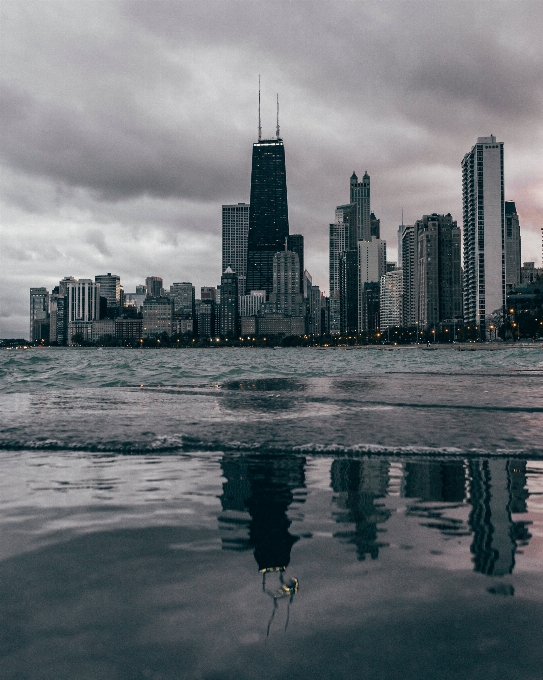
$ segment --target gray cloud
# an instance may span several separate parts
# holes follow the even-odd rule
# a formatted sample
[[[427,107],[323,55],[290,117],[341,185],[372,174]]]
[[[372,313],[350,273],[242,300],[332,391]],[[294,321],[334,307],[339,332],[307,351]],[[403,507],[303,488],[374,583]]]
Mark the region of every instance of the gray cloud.
[[[307,262],[318,284],[327,289],[327,229],[336,204],[347,201],[350,172],[368,170],[372,178],[372,200],[392,252],[402,206],[408,222],[427,212],[444,211],[461,220],[460,160],[479,135],[494,133],[506,146],[506,192],[520,211],[526,257],[536,258],[543,209],[541,181],[543,85],[543,5],[538,1],[508,2],[253,2],[125,1],[103,3],[54,0],[20,2],[4,0],[0,85],[0,159],[2,163],[2,269],[12,297],[0,304],[11,311],[5,333],[16,332],[26,314],[28,285],[50,285],[66,274],[89,276],[104,270],[120,272],[127,290],[152,272],[172,281],[192,279],[196,285],[217,284],[220,269],[220,203],[249,200],[251,145],[256,136],[256,84],[261,72],[264,134],[274,132],[275,92],[280,91],[282,131],[286,146],[291,232],[306,234]]]

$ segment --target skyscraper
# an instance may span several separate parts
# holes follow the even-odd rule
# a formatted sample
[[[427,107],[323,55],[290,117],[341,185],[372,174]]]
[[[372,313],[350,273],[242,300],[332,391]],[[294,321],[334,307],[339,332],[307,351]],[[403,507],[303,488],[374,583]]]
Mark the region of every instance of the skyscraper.
[[[223,337],[237,338],[239,334],[238,294],[237,274],[229,267],[224,272],[221,278],[220,305],[219,323],[220,335]]]
[[[519,219],[516,210],[515,202],[511,201],[505,201],[505,241],[506,263],[506,287],[508,291],[521,283],[521,243]]]
[[[30,288],[30,340],[33,341],[49,340],[49,293],[47,289],[43,287]]]
[[[503,311],[505,303],[505,246],[504,223],[504,152],[503,143],[498,143],[494,135],[487,137],[479,137],[470,152],[465,155],[462,162],[463,197],[464,247],[464,317],[466,322],[478,325],[481,330],[481,338],[486,336],[487,317],[496,311]]]
[[[371,237],[380,238],[380,219],[377,218],[373,212],[371,212],[370,217],[370,233]]]
[[[304,293],[304,287],[303,283],[304,273],[304,236],[299,234],[288,235],[286,242],[286,249],[297,254],[298,256],[300,272],[300,287],[299,292]]]
[[[228,205],[222,205],[222,269],[223,273],[229,266],[238,276],[238,284],[240,295],[244,295],[246,282],[248,237],[249,229],[249,205],[244,203]]]
[[[401,251],[401,258],[398,263],[403,271],[403,315],[402,324],[407,327],[414,326],[417,322],[417,280],[416,275],[417,269],[415,225],[401,225],[399,233],[399,243],[398,250]]]
[[[416,273],[415,280],[417,312],[417,320],[421,328],[433,326],[440,322],[462,318],[462,301],[460,243],[461,239],[460,230],[450,214],[441,215],[435,214],[426,215],[414,225],[417,246],[414,266]]]
[[[357,204],[346,204],[337,206],[335,212],[335,222],[330,224],[329,241],[329,270],[330,292],[330,334],[335,335],[345,332],[347,321],[346,310],[351,308],[352,300],[347,301],[345,296],[355,291],[355,307],[358,303],[358,283],[351,280],[351,275],[355,270],[353,266],[353,256],[350,256],[348,266],[346,266],[344,253],[351,251],[357,252],[358,245]]]
[[[120,277],[117,275],[113,275],[110,273],[106,273],[108,274],[95,276],[95,282],[100,284],[100,296],[107,299],[107,308],[119,308],[121,304],[121,290]]]
[[[153,276],[151,277],[147,277],[146,280],[147,296],[152,297],[158,297],[162,296],[164,291],[163,286],[163,279],[160,277]]]
[[[285,155],[283,141],[278,135],[276,139],[260,140],[253,145],[250,203],[249,214],[249,228],[247,252],[247,276],[246,291],[257,290],[265,290],[269,295],[273,290],[273,258],[276,252],[284,250],[285,241],[289,234]]]
[[[358,312],[359,325],[358,332],[372,330],[368,320],[369,319],[367,305],[369,301],[365,292],[366,290],[372,297],[375,296],[375,286],[365,287],[369,283],[378,283],[382,276],[386,275],[386,241],[379,239],[373,238],[367,242],[363,240],[358,242],[358,266],[359,276],[358,289],[359,293],[358,297],[359,313]]]
[[[68,344],[72,344],[74,336],[78,335],[84,340],[90,340],[92,336],[92,323],[100,318],[100,284],[92,281],[91,279],[83,279],[77,280],[73,279],[67,281],[66,308],[68,333],[67,338]],[[58,288],[62,287],[62,280]]]
[[[380,330],[382,331],[387,328],[401,326],[403,314],[403,270],[394,270],[381,277],[380,284]]]
[[[297,253],[289,251],[281,251],[275,254],[273,262],[273,293],[269,296],[270,303],[274,305],[274,313],[287,316],[302,317],[305,315],[305,305],[302,294],[300,291],[300,267]]]
[[[357,205],[357,216],[358,240],[362,240],[367,241],[371,240],[371,221],[370,198],[370,177],[366,171],[360,183],[354,170],[350,180],[350,203]]]

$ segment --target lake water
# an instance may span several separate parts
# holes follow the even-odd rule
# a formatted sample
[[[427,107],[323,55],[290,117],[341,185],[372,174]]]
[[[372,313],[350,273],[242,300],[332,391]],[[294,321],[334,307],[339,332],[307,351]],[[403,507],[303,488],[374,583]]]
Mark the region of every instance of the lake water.
[[[12,680],[266,679],[365,678],[372,680],[444,680],[466,678],[541,680],[543,673],[543,351],[537,346],[461,352],[454,348],[344,349],[89,350],[45,349],[0,352],[0,532],[0,677]]]

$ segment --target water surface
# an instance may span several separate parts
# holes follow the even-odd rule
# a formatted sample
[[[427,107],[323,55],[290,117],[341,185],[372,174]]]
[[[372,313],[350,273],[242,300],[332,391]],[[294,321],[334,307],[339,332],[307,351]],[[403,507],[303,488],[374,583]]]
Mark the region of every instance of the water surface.
[[[543,613],[543,354],[536,348],[476,352],[405,350],[254,350],[90,351],[52,350],[0,353],[0,454],[3,466],[0,481],[0,645],[3,677],[12,679],[287,678],[456,679],[470,677],[535,679],[541,677]]]

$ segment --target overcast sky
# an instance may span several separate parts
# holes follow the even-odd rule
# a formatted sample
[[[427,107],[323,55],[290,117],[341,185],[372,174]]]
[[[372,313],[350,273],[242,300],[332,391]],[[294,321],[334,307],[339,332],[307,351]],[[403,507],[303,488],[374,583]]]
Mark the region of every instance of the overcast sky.
[[[54,287],[63,276],[87,278],[108,272],[119,274],[126,293],[150,275],[163,276],[166,287],[175,281],[191,281],[198,287],[221,282],[221,203],[249,202],[252,145],[257,135],[258,73],[262,80],[262,135],[275,134],[275,96],[279,92],[282,134],[286,151],[290,231],[305,235],[306,267],[323,290],[328,291],[328,230],[336,205],[347,202],[351,172],[370,172],[373,210],[381,220],[381,232],[388,244],[388,260],[396,258],[396,233],[403,207],[405,224],[431,212],[450,213],[461,224],[461,159],[480,136],[492,134],[505,144],[506,199],[516,201],[522,229],[523,260],[541,261],[541,227],[543,223],[543,5],[542,1],[360,2],[236,2],[230,1],[2,0],[0,160],[2,164],[1,199],[0,337],[28,337],[29,286]]]

